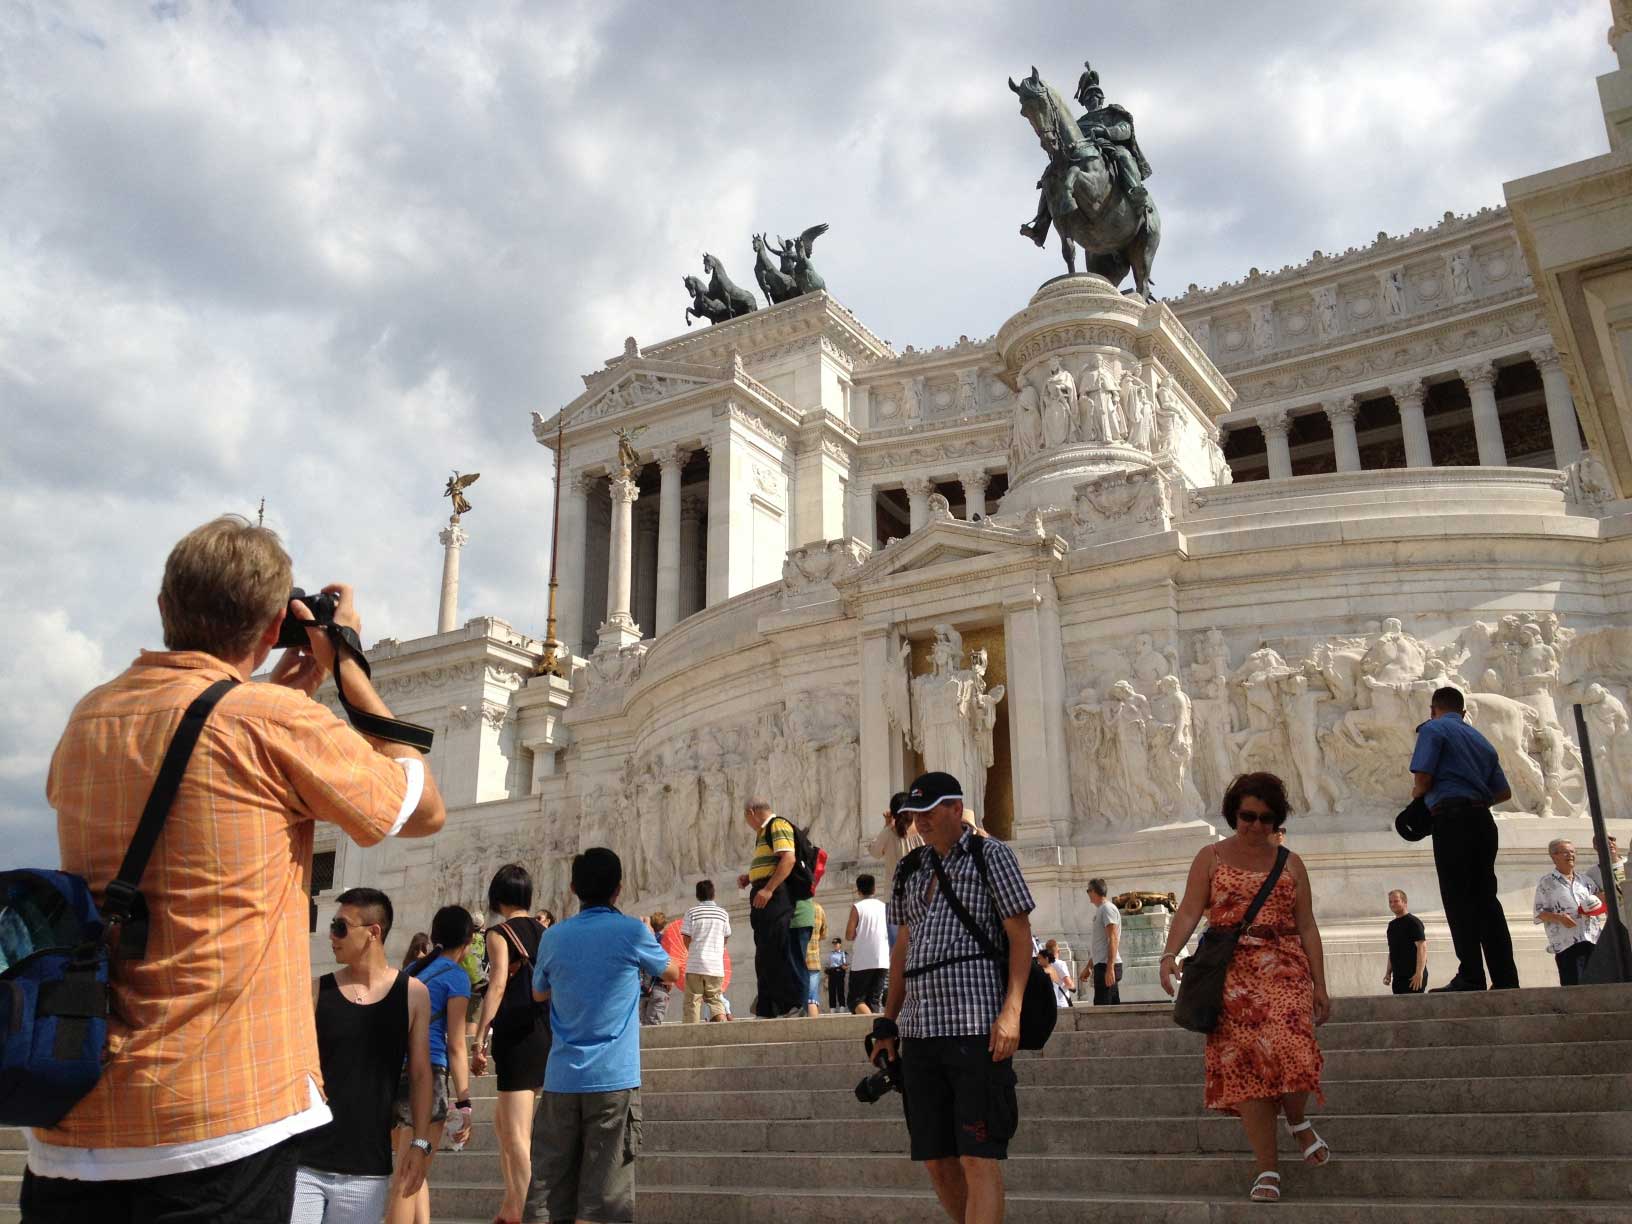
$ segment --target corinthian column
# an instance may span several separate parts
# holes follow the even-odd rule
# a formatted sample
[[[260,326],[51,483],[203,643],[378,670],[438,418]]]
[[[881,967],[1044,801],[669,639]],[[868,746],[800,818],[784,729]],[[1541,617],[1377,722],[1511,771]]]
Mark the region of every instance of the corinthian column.
[[[682,554],[681,537],[682,524],[681,487],[682,470],[690,457],[690,453],[676,446],[669,446],[658,453],[660,480],[657,556],[655,632],[660,635],[678,623],[681,615],[680,578]]]
[[[1433,465],[1430,440],[1425,420],[1424,389],[1419,378],[1391,386],[1390,392],[1398,407],[1408,467],[1429,467]]]
[[[703,495],[682,497],[680,515],[679,558],[680,619],[685,618],[701,610],[703,606],[702,525],[707,503]]]
[[[639,495],[637,484],[631,476],[613,476],[609,482],[611,504],[607,599],[607,619],[600,629],[600,647],[614,649],[638,641],[641,634],[631,614],[632,547],[632,508]]]
[[[451,632],[456,626],[458,617],[457,611],[460,559],[460,553],[469,536],[459,525],[456,517],[438,534],[445,551],[442,574],[437,633]]]
[[[976,470],[959,474],[959,479],[963,489],[966,509],[965,516],[967,520],[973,521],[979,516],[983,516],[985,511],[985,493],[990,479],[989,474],[983,471]]]
[[[1578,460],[1582,452],[1575,409],[1567,375],[1563,368],[1561,357],[1554,346],[1547,345],[1531,351],[1531,355],[1541,375],[1556,467],[1564,468]]]
[[[1337,470],[1341,472],[1358,471],[1362,466],[1359,451],[1355,423],[1357,408],[1354,397],[1352,395],[1323,402],[1322,407],[1329,419],[1332,428]]]
[[[1458,373],[1469,393],[1475,428],[1479,463],[1483,466],[1506,466],[1507,462],[1494,391],[1495,371],[1492,362],[1484,361],[1459,369]]]
[[[561,518],[557,534],[559,557],[556,568],[559,591],[557,614],[557,636],[561,643],[576,656],[584,651],[583,615],[585,602],[584,580],[588,483],[583,476],[563,473],[560,506]]]
[[[1285,410],[1265,413],[1257,418],[1257,422],[1265,439],[1270,480],[1291,479],[1292,471],[1288,438],[1289,416]]]
[[[904,482],[909,499],[909,532],[915,532],[925,526],[928,521],[928,498],[934,491],[934,484],[926,479],[917,478]]]

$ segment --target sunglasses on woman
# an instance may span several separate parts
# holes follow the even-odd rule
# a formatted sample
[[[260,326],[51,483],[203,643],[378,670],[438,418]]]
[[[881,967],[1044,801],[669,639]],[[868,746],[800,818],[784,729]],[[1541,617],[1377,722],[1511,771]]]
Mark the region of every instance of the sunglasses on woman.
[[[1272,825],[1276,822],[1274,814],[1269,812],[1255,812],[1244,810],[1238,810],[1236,818],[1238,822],[1255,823],[1263,823],[1267,825]]]

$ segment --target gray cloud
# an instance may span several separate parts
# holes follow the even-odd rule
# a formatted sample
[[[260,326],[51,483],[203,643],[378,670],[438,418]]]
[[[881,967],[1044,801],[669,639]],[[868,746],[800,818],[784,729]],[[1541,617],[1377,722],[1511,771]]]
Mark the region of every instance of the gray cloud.
[[[542,629],[550,489],[548,455],[528,435],[527,412],[559,407],[628,333],[650,342],[682,330],[680,278],[712,249],[747,283],[750,233],[830,222],[818,262],[838,297],[898,346],[988,334],[1061,264],[1014,233],[1033,208],[1039,152],[1003,81],[1034,64],[1068,92],[1086,56],[1138,120],[1167,227],[1155,274],[1163,294],[1279,265],[1499,201],[1502,180],[1603,149],[1592,75],[1608,69],[1602,0],[1308,4],[977,5],[663,6],[607,3],[440,6],[292,3],[101,5],[36,2],[0,9],[0,414],[0,507],[10,528],[0,578],[27,615],[8,617],[0,766],[0,825],[23,860],[48,860],[52,826],[40,792],[47,758],[74,699],[158,638],[152,598],[167,547],[190,526],[225,508],[249,513],[263,495],[308,585],[342,577],[358,584],[369,636],[416,636],[432,627],[438,574],[439,483],[450,466],[482,470],[464,563],[466,614],[493,613]]]

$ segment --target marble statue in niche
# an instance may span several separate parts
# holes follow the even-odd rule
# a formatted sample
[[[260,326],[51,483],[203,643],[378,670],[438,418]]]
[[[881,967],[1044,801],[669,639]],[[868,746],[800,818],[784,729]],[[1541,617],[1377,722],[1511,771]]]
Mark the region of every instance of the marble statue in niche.
[[[1157,391],[1153,450],[1159,454],[1171,454],[1176,447],[1185,410],[1170,380],[1164,379]]]
[[[1405,306],[1405,288],[1403,275],[1399,269],[1391,269],[1382,276],[1382,286],[1385,308],[1389,317],[1397,318],[1403,315]]]
[[[1261,352],[1274,348],[1275,341],[1274,326],[1274,308],[1272,303],[1261,303],[1253,309],[1251,320],[1254,350]]]
[[[965,665],[961,633],[948,624],[935,625],[930,672],[910,680],[912,747],[922,755],[926,769],[951,773],[969,790],[965,800],[979,813],[984,809],[984,780],[994,758],[993,730],[996,706],[1006,694],[1003,685],[987,689],[983,673]]]

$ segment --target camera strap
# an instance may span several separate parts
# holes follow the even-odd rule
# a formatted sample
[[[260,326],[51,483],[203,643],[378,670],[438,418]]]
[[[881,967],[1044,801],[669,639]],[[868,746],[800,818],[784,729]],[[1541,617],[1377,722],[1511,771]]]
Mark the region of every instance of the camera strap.
[[[355,630],[330,622],[317,627],[324,629],[336,654],[336,664],[333,674],[338,699],[353,727],[362,734],[378,739],[403,744],[423,752],[430,752],[435,732],[423,725],[368,713],[355,707],[346,696],[338,662],[341,653],[349,654],[365,674],[371,678],[371,668]]]

